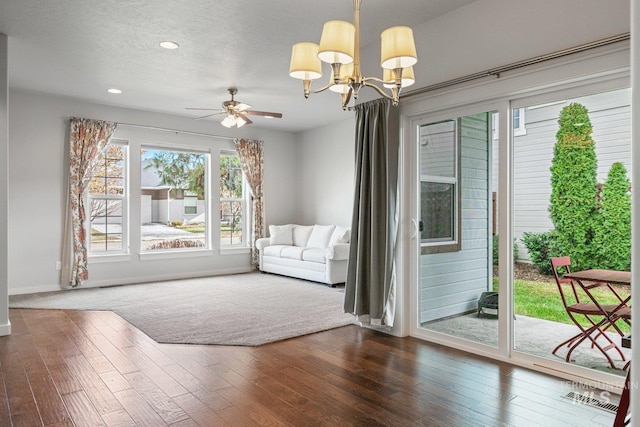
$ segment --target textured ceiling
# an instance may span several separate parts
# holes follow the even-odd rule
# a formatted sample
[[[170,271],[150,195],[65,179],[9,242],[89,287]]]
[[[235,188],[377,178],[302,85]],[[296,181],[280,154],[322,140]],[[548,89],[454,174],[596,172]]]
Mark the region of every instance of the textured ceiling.
[[[236,99],[251,105],[257,110],[282,112],[284,118],[275,120],[256,118],[255,125],[278,129],[296,131],[313,128],[344,117],[337,94],[322,93],[305,100],[302,94],[302,83],[287,76],[292,43],[300,41],[319,41],[323,23],[331,19],[352,20],[352,5],[350,0],[217,0],[49,0],[0,0],[0,32],[9,35],[9,87],[73,97],[100,103],[193,117],[199,114],[187,111],[185,107],[218,108],[228,97],[227,88],[235,85],[239,90]],[[361,15],[361,42],[363,48],[379,42],[379,33],[386,28],[395,25],[415,26],[469,3],[474,0],[363,0]],[[168,39],[180,43],[178,50],[163,50],[158,43]],[[119,95],[108,94],[106,90],[113,86],[124,91]],[[324,74],[328,76],[329,67],[325,65]]]

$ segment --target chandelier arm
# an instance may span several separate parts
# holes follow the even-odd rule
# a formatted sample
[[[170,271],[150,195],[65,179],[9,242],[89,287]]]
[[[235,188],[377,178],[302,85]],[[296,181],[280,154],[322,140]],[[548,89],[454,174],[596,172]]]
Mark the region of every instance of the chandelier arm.
[[[369,81],[370,80],[375,78],[369,78],[363,81],[364,86],[370,87],[376,90],[379,94],[388,99],[395,101],[393,102],[397,102],[397,98],[393,96],[388,94],[382,89],[376,85]],[[377,81],[380,79],[374,79]]]
[[[332,82],[321,88],[313,90],[309,90],[311,91],[308,93],[312,94],[319,93],[324,91],[335,85],[333,82]]]

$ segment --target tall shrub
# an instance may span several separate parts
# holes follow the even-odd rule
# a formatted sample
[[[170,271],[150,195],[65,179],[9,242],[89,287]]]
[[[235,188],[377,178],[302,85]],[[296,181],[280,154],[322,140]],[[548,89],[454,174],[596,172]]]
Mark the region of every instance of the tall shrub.
[[[623,270],[630,270],[631,256],[631,205],[630,182],[627,175],[627,171],[622,163],[616,162],[610,168],[607,179],[602,188],[600,200],[600,217],[595,231],[593,245],[596,250],[597,267],[602,269]]]
[[[592,267],[594,251],[592,244],[594,223],[596,216],[597,174],[597,162],[594,142],[591,136],[592,128],[587,109],[581,104],[573,103],[563,108],[560,114],[559,124],[551,167],[551,193],[549,211],[555,230],[550,249],[555,254],[571,257],[574,270]]]

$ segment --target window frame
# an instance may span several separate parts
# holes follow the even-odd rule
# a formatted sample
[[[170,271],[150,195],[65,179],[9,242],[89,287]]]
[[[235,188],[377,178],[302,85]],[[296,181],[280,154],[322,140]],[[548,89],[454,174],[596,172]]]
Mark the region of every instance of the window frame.
[[[85,227],[88,231],[86,238],[87,252],[87,256],[93,258],[100,258],[117,256],[122,255],[128,255],[130,250],[129,239],[129,195],[130,191],[129,174],[129,169],[130,153],[128,140],[111,139],[105,148],[105,152],[110,145],[117,145],[121,147],[123,152],[122,180],[123,192],[121,195],[115,194],[99,194],[94,195],[87,189],[85,209],[86,216]],[[91,216],[91,210],[92,200],[115,200],[121,202],[121,244],[122,246],[120,250],[108,250],[108,246],[104,251],[96,251],[92,250],[91,233],[92,221]],[[107,157],[102,158],[102,162],[107,162]],[[107,232],[105,236],[110,235]]]
[[[245,248],[249,247],[248,233],[250,232],[249,227],[251,226],[250,217],[251,196],[249,186],[244,171],[240,168],[242,175],[242,198],[224,198],[220,192],[219,197],[219,206],[221,212],[223,203],[231,203],[236,202],[241,203],[242,218],[240,223],[242,228],[241,242],[235,244],[231,243],[223,243],[222,230],[222,218],[219,218],[219,227],[220,235],[219,242],[221,250],[226,250],[240,248]],[[223,165],[222,158],[223,156],[227,156],[239,158],[237,151],[233,150],[224,149],[220,151],[219,161],[218,179],[219,185],[221,184],[220,177],[220,171]]]
[[[452,252],[456,252],[461,250],[462,215],[461,214],[462,207],[461,200],[461,144],[462,140],[461,129],[461,117],[433,122],[422,121],[416,125],[417,138],[416,139],[419,145],[421,144],[420,137],[420,129],[422,126],[435,124],[450,121],[455,122],[454,150],[453,159],[454,163],[453,168],[455,172],[455,177],[446,177],[435,175],[418,174],[420,207],[422,203],[421,190],[423,183],[449,184],[453,185],[453,206],[452,210],[453,218],[451,218],[452,230],[453,238],[441,239],[434,239],[430,241],[423,241],[421,234],[423,228],[421,219],[418,231],[420,250],[421,254],[428,254]],[[420,159],[418,159],[418,170],[420,170]],[[417,151],[420,152],[420,146]]]

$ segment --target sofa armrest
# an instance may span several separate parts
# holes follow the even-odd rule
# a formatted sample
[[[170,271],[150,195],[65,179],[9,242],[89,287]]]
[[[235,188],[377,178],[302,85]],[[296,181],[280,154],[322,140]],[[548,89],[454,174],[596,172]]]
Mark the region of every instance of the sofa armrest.
[[[260,251],[264,248],[270,245],[270,238],[260,238],[256,240],[255,244],[256,248]]]
[[[333,246],[328,248],[327,259],[337,261],[341,260],[347,260],[349,256],[349,250],[350,246],[349,243],[338,243]]]

